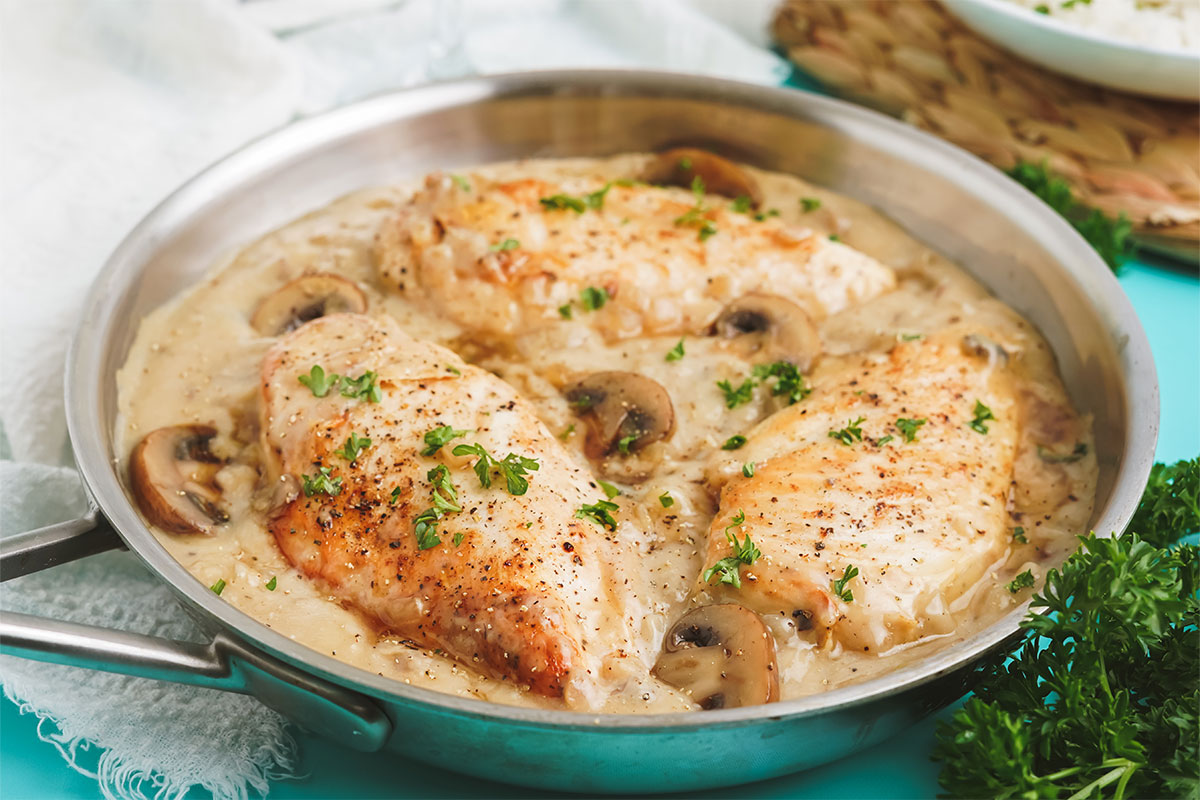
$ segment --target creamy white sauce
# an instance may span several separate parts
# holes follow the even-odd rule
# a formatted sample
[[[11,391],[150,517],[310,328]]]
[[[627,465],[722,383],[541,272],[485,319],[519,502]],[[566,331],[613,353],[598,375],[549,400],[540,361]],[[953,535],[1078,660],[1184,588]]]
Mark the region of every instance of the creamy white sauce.
[[[702,484],[707,457],[729,436],[747,430],[762,412],[748,405],[730,411],[712,385],[716,377],[743,373],[746,366],[721,348],[689,341],[687,358],[669,365],[662,358],[679,337],[652,337],[607,343],[603,334],[579,321],[523,338],[501,355],[464,340],[456,326],[382,286],[377,275],[373,241],[377,231],[415,189],[415,184],[358,191],[266,236],[214,269],[198,284],[146,317],[119,377],[118,451],[128,454],[143,436],[159,427],[188,423],[212,424],[220,431],[213,450],[233,461],[218,476],[233,518],[214,536],[156,534],[170,553],[207,586],[224,579],[223,599],[290,638],[369,672],[453,694],[511,704],[552,707],[562,704],[480,675],[440,654],[427,652],[385,632],[287,564],[265,525],[266,494],[260,485],[253,423],[261,360],[275,339],[256,335],[246,322],[264,296],[308,271],[334,272],[354,281],[368,294],[369,313],[391,315],[410,334],[450,346],[506,379],[534,404],[549,430],[561,433],[584,465],[582,431],[566,433],[575,419],[557,387],[563,374],[588,371],[594,363],[640,372],[671,386],[680,422],[670,445],[645,471],[637,458],[626,472],[607,477],[623,490],[620,536],[641,540],[639,566],[652,588],[642,604],[646,649],[656,651],[665,629],[684,610],[702,564],[705,539],[716,505]],[[820,329],[826,353],[885,352],[902,336],[932,332],[968,318],[1002,334],[1005,348],[1019,355],[1020,382],[1028,400],[1062,397],[1053,357],[1036,330],[954,265],[915,240],[874,210],[793,177],[754,171],[765,194],[764,207],[779,209],[781,220],[830,233],[897,270],[898,289],[822,321]],[[1071,552],[1091,513],[1096,467],[1092,454],[1072,463],[1048,464],[1033,456],[1035,444],[1060,438],[1034,421],[1023,433],[1010,505],[1030,544],[1015,544],[950,611],[957,628],[881,654],[819,650],[796,634],[791,619],[767,619],[776,637],[784,700],[845,685],[897,669],[977,632],[1020,602],[1004,586],[1014,575],[1030,568],[1038,579]],[[496,165],[477,171],[498,177],[592,175],[613,179],[637,174],[646,157],[624,156],[606,160],[530,161]],[[644,676],[605,703],[604,711],[634,713],[695,708],[680,691]],[[1075,421],[1078,440],[1091,445],[1090,422]],[[801,198],[819,198],[820,209],[804,213]],[[675,501],[668,509],[658,500],[665,492]]]

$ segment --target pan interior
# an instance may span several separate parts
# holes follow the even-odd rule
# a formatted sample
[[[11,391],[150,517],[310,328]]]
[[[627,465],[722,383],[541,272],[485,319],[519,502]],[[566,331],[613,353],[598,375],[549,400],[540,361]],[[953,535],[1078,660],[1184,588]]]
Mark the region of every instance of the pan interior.
[[[117,410],[115,377],[143,316],[200,278],[214,263],[272,229],[347,192],[429,172],[522,157],[598,156],[695,144],[769,170],[792,173],[877,207],[913,234],[958,263],[1039,328],[1057,355],[1062,377],[1077,408],[1093,416],[1100,473],[1092,526],[1102,532],[1121,529],[1132,512],[1152,459],[1158,414],[1157,388],[1147,343],[1130,305],[1102,262],[1062,220],[998,172],[964,153],[882,116],[804,93],[664,74],[588,72],[503,76],[435,86],[384,96],[291,126],[250,145],[192,181],[163,203],[118,248],[93,287],[71,354],[68,370],[68,421],[81,470],[96,500],[133,549],[201,613],[293,663],[373,693],[404,696],[476,713],[566,721],[569,712],[530,712],[451,698],[386,681],[297,646],[211,595],[161,548],[134,511],[112,445]],[[763,710],[737,709],[717,713],[728,717],[775,716],[859,701],[960,665],[1013,632],[1016,612],[984,633],[888,677]],[[694,724],[681,719],[620,718],[604,725]]]

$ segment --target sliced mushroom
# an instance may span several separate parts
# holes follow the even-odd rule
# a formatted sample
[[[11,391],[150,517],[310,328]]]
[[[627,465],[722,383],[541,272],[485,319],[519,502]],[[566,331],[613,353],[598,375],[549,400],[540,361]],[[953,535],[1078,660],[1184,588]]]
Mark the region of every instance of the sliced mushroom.
[[[282,335],[312,320],[329,314],[349,312],[362,313],[367,309],[367,299],[361,289],[353,282],[339,276],[326,273],[316,273],[303,276],[289,282],[262,301],[253,314],[251,324],[259,333],[269,336]]]
[[[566,397],[578,414],[588,422],[589,430],[585,450],[589,458],[598,459],[618,450],[624,453],[636,452],[655,442],[667,439],[674,433],[675,413],[670,396],[661,384],[640,374],[622,371],[605,371],[591,374],[573,384],[566,392]]]
[[[209,443],[216,434],[215,428],[203,425],[180,425],[158,429],[147,435],[133,451],[130,464],[130,475],[133,493],[141,510],[150,522],[169,532],[184,534],[215,534],[214,526],[229,521],[229,515],[222,501],[221,490],[215,483],[215,476],[224,463],[210,452]]]
[[[978,334],[969,334],[963,337],[961,344],[964,354],[988,358],[990,365],[1006,365],[1009,359],[1007,351],[1000,345],[988,337]]]
[[[779,700],[779,689],[774,638],[758,614],[738,604],[715,604],[692,610],[675,622],[664,638],[663,650],[653,670],[657,677],[667,683],[687,691],[694,701],[707,710],[761,704]]]
[[[767,294],[750,293],[730,303],[712,325],[713,334],[729,339],[738,339],[752,353],[760,354],[767,359],[788,361],[806,372],[822,350],[819,332],[807,313],[795,304],[781,297]]]
[[[739,166],[720,156],[698,148],[679,147],[662,152],[647,168],[644,179],[648,183],[690,188],[695,177],[699,177],[703,182],[707,192],[732,198],[747,197],[756,209],[762,201],[762,193],[755,179]]]

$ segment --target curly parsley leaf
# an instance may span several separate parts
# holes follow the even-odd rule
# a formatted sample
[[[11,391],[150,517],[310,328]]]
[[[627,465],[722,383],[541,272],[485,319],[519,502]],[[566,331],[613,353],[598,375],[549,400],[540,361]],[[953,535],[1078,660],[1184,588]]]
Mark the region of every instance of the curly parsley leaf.
[[[426,445],[420,453],[424,456],[431,456],[437,453],[441,447],[447,444],[452,440],[472,432],[468,430],[459,430],[447,425],[443,425],[426,432],[423,437]]]
[[[342,457],[351,462],[355,461],[362,451],[371,445],[372,441],[370,438],[360,437],[352,431],[343,446],[340,450],[335,450],[334,454]]]
[[[611,512],[619,509],[618,505],[608,500],[601,500],[594,504],[585,504],[573,514],[576,518],[589,520],[609,530],[615,530],[617,523]]]
[[[316,494],[321,493],[336,497],[341,492],[343,479],[339,477],[332,477],[330,467],[319,467],[316,475],[301,475],[305,497],[311,497]]]
[[[323,368],[315,364],[308,375],[300,375],[297,380],[309,389],[315,397],[324,397],[338,384],[341,379],[339,375],[331,373],[327,376]]]
[[[717,387],[722,391],[727,408],[732,409],[751,401],[753,397],[753,391],[756,384],[752,378],[748,378],[735,388],[729,379],[716,382]]]
[[[977,399],[974,409],[974,418],[967,424],[971,429],[981,434],[987,434],[989,430],[986,421],[995,419],[993,412],[990,408]]]
[[[838,597],[845,602],[852,602],[854,598],[852,591],[845,587],[847,583],[859,574],[858,568],[852,565],[845,566],[845,568],[842,576],[832,582],[833,593]]]
[[[368,371],[357,378],[342,377],[343,384],[341,391],[342,396],[362,400],[373,403],[379,403],[381,399],[381,392],[377,382],[377,374],[373,371]]]
[[[812,392],[811,388],[807,386],[803,375],[795,365],[785,361],[778,361],[773,363],[756,365],[752,369],[752,376],[760,381],[766,383],[771,379],[775,379],[771,389],[772,396],[785,396],[788,405],[792,405],[806,398]]]
[[[1132,253],[1133,245],[1130,235],[1132,231],[1132,224],[1122,212],[1116,220],[1107,217],[1097,210],[1088,208],[1076,199],[1068,183],[1050,172],[1045,164],[1022,162],[1013,167],[1008,174],[1031,191],[1069,221],[1097,252],[1113,271],[1117,272]]]
[[[482,488],[490,488],[493,470],[499,472],[506,482],[506,490],[513,495],[524,495],[528,488],[528,481],[525,476],[532,471],[537,471],[541,465],[535,459],[524,457],[511,452],[502,460],[496,459],[481,444],[460,444],[452,450],[453,455],[460,456],[474,455],[479,456],[473,467]]]
[[[1043,589],[1031,599],[1032,612],[1020,624],[1028,635],[1018,653],[985,676],[972,698],[938,729],[934,758],[942,763],[941,786],[952,796],[1121,798],[1195,796],[1200,792],[1200,667],[1200,553],[1195,545],[1174,543],[1179,537],[1200,530],[1196,499],[1200,483],[1200,460],[1195,459],[1156,467],[1128,532],[1116,538],[1084,537],[1081,549],[1046,577]]]
[[[732,517],[731,524],[725,527],[725,536],[733,551],[732,555],[722,558],[704,571],[702,578],[706,584],[715,576],[719,578],[718,583],[731,585],[737,589],[741,588],[740,570],[742,565],[752,565],[762,554],[759,548],[752,541],[748,532],[741,542],[733,530],[746,522],[744,512],[740,510]]]
[[[918,429],[929,421],[925,418],[914,419],[906,418],[898,418],[895,424],[906,442],[910,443],[916,441]]]
[[[849,420],[843,429],[829,431],[828,436],[839,441],[846,446],[850,446],[856,442],[861,442],[863,438],[862,434],[861,423],[865,421],[865,417],[861,416],[853,420]]]
[[[610,298],[609,292],[605,288],[589,286],[583,289],[580,294],[583,308],[588,311],[595,311],[603,308],[606,303]]]

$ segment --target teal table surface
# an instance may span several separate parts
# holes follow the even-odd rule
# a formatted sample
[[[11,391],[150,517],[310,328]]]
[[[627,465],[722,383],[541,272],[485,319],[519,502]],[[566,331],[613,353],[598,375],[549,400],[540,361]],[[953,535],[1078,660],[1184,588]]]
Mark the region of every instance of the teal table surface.
[[[1146,258],[1126,265],[1119,279],[1132,301],[1148,334],[1158,370],[1162,401],[1162,422],[1156,458],[1168,462],[1196,456],[1200,449],[1200,282],[1195,269],[1177,267],[1169,262]],[[331,742],[300,734],[302,779],[274,783],[271,798],[436,798],[474,797],[500,798],[550,796],[453,774],[392,755],[363,755]],[[936,724],[951,712],[945,711],[881,745],[816,770],[746,786],[710,792],[698,797],[827,798],[926,798],[937,794],[937,765],[929,760]],[[97,782],[68,768],[55,746],[37,739],[37,720],[31,715],[21,715],[12,701],[0,702],[0,795],[9,800],[21,798],[96,798]],[[806,84],[793,78],[793,86]]]

